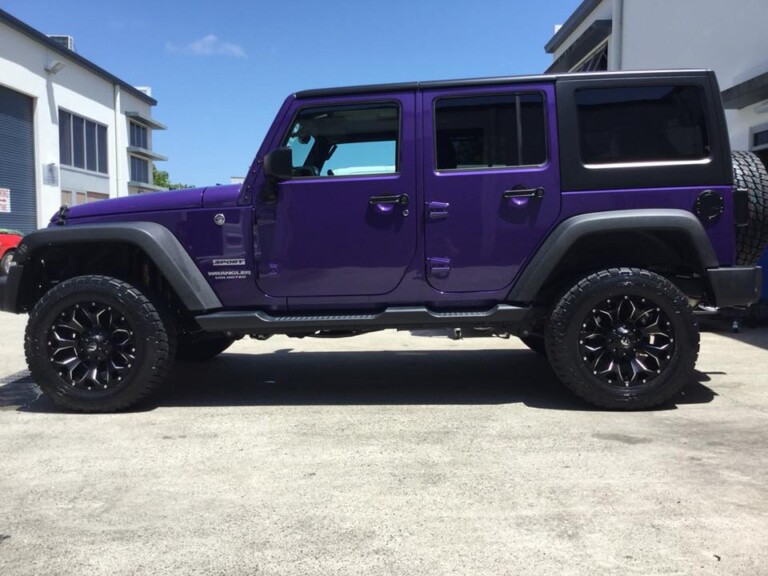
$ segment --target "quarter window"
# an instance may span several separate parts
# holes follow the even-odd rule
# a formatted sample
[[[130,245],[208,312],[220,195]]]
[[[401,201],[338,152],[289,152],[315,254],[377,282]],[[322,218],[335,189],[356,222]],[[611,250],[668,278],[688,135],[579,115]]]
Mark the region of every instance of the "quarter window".
[[[660,86],[585,89],[577,90],[576,95],[581,159],[584,164],[603,164],[678,161],[692,161],[709,158],[709,145],[703,100],[700,88],[695,86]]]
[[[442,170],[511,167],[543,164],[546,160],[546,126],[543,94],[505,94],[471,97],[441,99],[435,103],[435,129],[436,169]]]
[[[295,176],[316,177],[385,174],[398,173],[399,107],[393,103],[364,105],[310,108],[300,111],[282,144],[293,150],[293,171]]]

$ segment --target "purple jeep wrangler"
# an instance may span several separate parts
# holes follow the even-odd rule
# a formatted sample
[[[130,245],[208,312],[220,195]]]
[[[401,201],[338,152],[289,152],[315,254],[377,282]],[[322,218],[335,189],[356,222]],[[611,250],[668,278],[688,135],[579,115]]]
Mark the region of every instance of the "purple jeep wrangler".
[[[519,77],[380,85],[303,91],[286,99],[254,160],[243,186],[220,186],[122,198],[59,210],[48,228],[27,235],[17,250],[17,264],[0,283],[0,307],[7,312],[30,313],[24,348],[31,373],[43,391],[62,407],[86,412],[123,410],[151,394],[165,379],[174,361],[211,359],[243,336],[352,336],[382,329],[475,329],[489,335],[515,335],[535,351],[546,355],[561,382],[586,401],[610,409],[640,409],[666,402],[692,379],[700,341],[692,306],[746,306],[758,300],[761,275],[756,263],[766,243],[766,169],[749,153],[731,153],[716,78],[706,70]]]

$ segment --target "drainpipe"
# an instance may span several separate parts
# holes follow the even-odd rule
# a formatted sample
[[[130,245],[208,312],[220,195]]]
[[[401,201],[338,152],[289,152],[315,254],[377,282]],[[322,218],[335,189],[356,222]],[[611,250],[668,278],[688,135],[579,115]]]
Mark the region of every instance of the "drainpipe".
[[[121,87],[115,83],[114,88],[114,140],[113,166],[115,181],[115,193],[116,197],[121,197],[120,158],[120,123],[121,115],[120,111],[121,103]]]
[[[613,0],[613,5],[612,28],[609,50],[609,70],[622,70],[623,66],[622,57],[623,33],[623,16],[624,0]]]

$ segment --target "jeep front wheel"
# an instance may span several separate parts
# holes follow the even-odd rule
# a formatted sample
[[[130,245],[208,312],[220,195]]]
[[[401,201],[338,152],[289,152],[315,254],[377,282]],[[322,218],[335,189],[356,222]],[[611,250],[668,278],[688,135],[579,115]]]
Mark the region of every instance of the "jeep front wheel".
[[[173,361],[175,350],[175,334],[158,309],[140,290],[125,282],[114,278],[93,275],[77,277],[61,282],[44,295],[31,311],[25,337],[25,348],[27,363],[34,379],[40,387],[56,404],[67,409],[84,412],[106,412],[126,409],[148,396],[162,383]]]
[[[685,295],[667,279],[645,270],[630,268],[604,270],[586,277],[566,292],[554,308],[546,337],[547,354],[554,370],[563,383],[575,393],[592,404],[605,408],[629,410],[653,407],[667,401],[692,379],[699,346],[698,327]]]

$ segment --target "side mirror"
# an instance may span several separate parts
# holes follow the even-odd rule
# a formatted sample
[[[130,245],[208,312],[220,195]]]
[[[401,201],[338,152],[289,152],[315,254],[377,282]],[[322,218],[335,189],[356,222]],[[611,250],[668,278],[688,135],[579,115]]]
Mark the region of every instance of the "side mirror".
[[[284,181],[292,178],[293,165],[292,160],[292,149],[289,147],[281,147],[272,151],[265,156],[263,161],[264,171],[265,175],[277,181]]]

